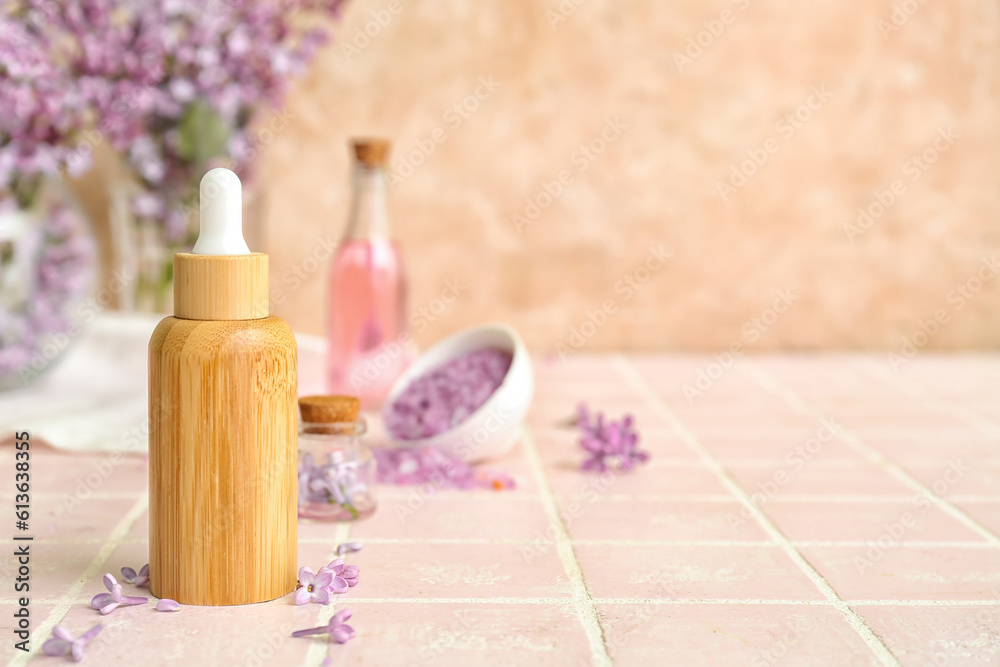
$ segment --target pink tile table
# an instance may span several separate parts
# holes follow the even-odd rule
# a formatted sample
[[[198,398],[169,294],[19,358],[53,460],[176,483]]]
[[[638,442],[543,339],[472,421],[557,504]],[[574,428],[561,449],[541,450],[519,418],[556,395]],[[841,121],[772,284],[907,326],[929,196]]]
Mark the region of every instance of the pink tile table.
[[[409,488],[380,488],[380,508],[373,518],[353,524],[300,526],[299,563],[318,567],[333,558],[337,543],[362,540],[364,550],[347,558],[361,568],[360,584],[328,606],[294,606],[289,598],[237,608],[183,608],[175,614],[156,613],[151,605],[120,609],[104,619],[87,606],[106,572],[147,562],[146,466],[142,457],[125,457],[109,467],[107,454],[69,454],[38,446],[33,452],[32,653],[13,650],[15,541],[3,540],[2,659],[12,665],[64,663],[37,650],[57,622],[79,634],[100,620],[106,628],[88,649],[86,662],[104,667],[146,665],[543,665],[547,667],[695,665],[936,665],[1000,665],[1000,355],[920,356],[894,371],[880,355],[780,355],[743,358],[720,374],[710,356],[606,355],[536,358],[537,396],[521,441],[509,456],[492,464],[516,477],[517,490],[425,493]],[[581,399],[614,415],[633,412],[652,460],[631,474],[583,475],[574,432],[563,424]],[[346,646],[290,637],[291,630],[319,625],[347,606],[359,636]],[[4,474],[13,475],[13,447],[2,448]],[[3,481],[0,496],[8,509],[14,504],[11,482]],[[701,370],[713,381],[691,393]]]

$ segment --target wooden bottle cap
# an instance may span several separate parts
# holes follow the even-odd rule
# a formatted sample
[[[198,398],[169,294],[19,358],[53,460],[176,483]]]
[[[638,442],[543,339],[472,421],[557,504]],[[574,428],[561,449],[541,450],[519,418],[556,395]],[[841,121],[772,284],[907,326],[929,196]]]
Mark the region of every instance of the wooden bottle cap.
[[[189,253],[177,253],[174,257],[174,311],[177,318],[195,320],[243,320],[262,319],[269,316],[268,284],[268,254],[254,253],[243,255],[205,255]]]
[[[303,422],[325,424],[350,422],[357,422],[360,411],[360,401],[357,397],[339,395],[327,396],[317,396],[299,397],[299,405]]]
[[[367,167],[381,167],[385,166],[387,162],[391,144],[387,139],[379,138],[355,138],[350,141],[356,160]]]

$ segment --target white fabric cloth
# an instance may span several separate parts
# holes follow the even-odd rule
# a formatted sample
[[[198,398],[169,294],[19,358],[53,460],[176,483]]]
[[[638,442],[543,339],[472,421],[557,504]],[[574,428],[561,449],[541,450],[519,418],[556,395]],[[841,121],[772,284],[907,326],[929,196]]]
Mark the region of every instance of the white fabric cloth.
[[[8,434],[24,430],[58,448],[76,451],[118,451],[143,452],[147,451],[147,353],[150,334],[164,315],[113,312],[99,315],[48,372],[26,387],[0,393],[0,432]],[[299,358],[299,394],[323,393],[324,341],[321,337],[296,334]]]

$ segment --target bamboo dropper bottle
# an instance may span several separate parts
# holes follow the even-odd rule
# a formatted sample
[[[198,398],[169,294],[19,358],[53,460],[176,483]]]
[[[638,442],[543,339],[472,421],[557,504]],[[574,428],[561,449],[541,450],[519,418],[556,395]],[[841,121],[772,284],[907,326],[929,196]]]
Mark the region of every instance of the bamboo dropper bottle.
[[[149,347],[150,574],[152,595],[191,605],[232,605],[267,601],[291,593],[296,585],[297,533],[297,346],[288,324],[268,312],[268,255],[250,252],[242,236],[240,179],[228,169],[213,169],[206,174],[200,184],[201,231],[192,252],[174,255],[174,315],[161,321],[152,335]]]

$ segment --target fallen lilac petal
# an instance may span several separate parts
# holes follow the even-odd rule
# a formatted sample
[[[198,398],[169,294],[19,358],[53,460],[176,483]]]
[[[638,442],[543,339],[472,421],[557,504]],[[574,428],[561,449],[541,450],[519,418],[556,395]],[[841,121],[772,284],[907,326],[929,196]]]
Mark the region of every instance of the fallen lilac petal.
[[[161,612],[175,612],[180,610],[181,605],[175,601],[170,599],[160,599],[156,605],[156,611]]]
[[[70,654],[75,662],[82,662],[84,655],[83,650],[102,629],[103,625],[97,624],[83,635],[78,638],[73,638],[72,634],[64,626],[58,625],[53,628],[53,637],[44,643],[42,649],[46,655],[55,656],[63,656]]]
[[[322,569],[332,572],[334,574],[340,574],[343,569],[345,565],[344,560],[339,558],[332,561],[326,566]]]
[[[353,587],[357,585],[359,578],[359,574],[360,570],[358,566],[350,565],[343,568],[340,576],[346,581],[349,587]]]
[[[103,582],[108,591],[113,593],[116,587],[120,589],[120,586],[117,582],[113,575],[106,573],[103,578]]]
[[[140,570],[136,578],[135,585],[138,586],[143,586],[149,583],[150,577],[149,578],[150,567],[147,562]]]
[[[100,608],[99,610],[102,615],[107,615],[114,611],[121,604],[118,602],[110,602],[110,603]]]
[[[74,641],[75,639],[65,626],[57,625],[53,628],[52,635],[58,639],[70,642]]]
[[[136,571],[132,567],[125,567],[121,568],[121,574],[125,582],[132,584],[134,584],[136,580],[137,575]]]
[[[326,634],[329,632],[329,628],[326,626],[319,627],[306,629],[295,631],[292,633],[292,637],[297,638],[314,635],[321,634]]]
[[[341,594],[347,591],[349,587],[348,583],[342,576],[337,576],[332,579],[329,589],[332,593]]]
[[[319,574],[316,577],[313,585],[317,588],[323,588],[331,584],[335,576],[333,572],[321,570]]]
[[[342,556],[348,553],[360,551],[364,545],[358,541],[352,541],[350,542],[342,543],[337,548],[336,552],[338,556]]]
[[[95,610],[103,607],[113,601],[110,593],[98,593],[92,599],[90,605]]]
[[[131,596],[123,596],[120,604],[127,606],[132,606],[145,604],[149,601],[147,597]]]
[[[83,658],[83,650],[97,634],[99,634],[103,628],[102,624],[97,624],[86,633],[72,643],[71,653],[75,662],[80,662]]]
[[[353,638],[356,634],[354,629],[350,626],[345,624],[345,621],[351,618],[352,614],[351,609],[344,609],[334,615],[326,626],[306,629],[293,632],[291,636],[296,638],[314,635],[324,634],[328,634],[331,639],[338,643],[344,643]]]
[[[304,587],[296,590],[293,598],[295,605],[303,605],[309,602],[312,596],[310,591]]]
[[[42,649],[45,654],[51,656],[64,656],[70,653],[71,649],[71,642],[61,639],[52,638],[48,640],[43,644]]]
[[[440,489],[450,488],[465,489],[494,488],[493,481],[500,476],[510,479],[505,475],[478,470],[460,459],[435,448],[427,447],[416,449],[400,449],[381,447],[373,447],[372,451],[376,461],[376,471],[377,481],[381,483],[401,485],[428,485],[427,493],[432,493]]]

